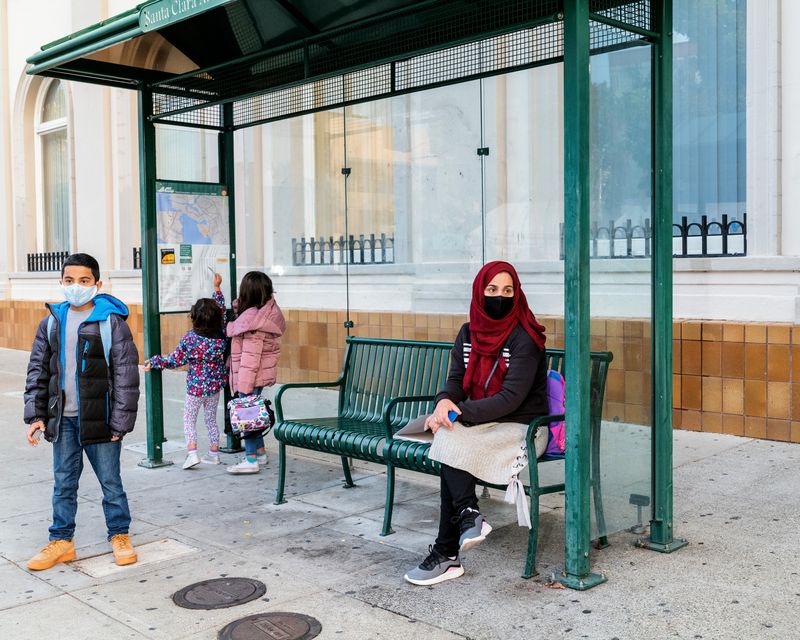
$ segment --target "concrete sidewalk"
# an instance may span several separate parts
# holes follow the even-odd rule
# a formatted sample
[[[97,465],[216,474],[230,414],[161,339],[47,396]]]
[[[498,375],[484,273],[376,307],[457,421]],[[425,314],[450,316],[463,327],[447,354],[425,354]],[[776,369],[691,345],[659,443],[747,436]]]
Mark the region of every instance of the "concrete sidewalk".
[[[723,639],[800,638],[800,446],[735,437],[675,431],[675,524],[677,534],[690,540],[690,546],[669,556],[634,548],[635,535],[625,532],[611,536],[611,547],[593,554],[594,571],[606,573],[609,582],[586,592],[551,589],[545,583],[563,563],[563,498],[549,495],[542,510],[538,578],[521,580],[527,530],[518,528],[513,510],[497,492],[481,506],[495,528],[488,541],[465,556],[465,577],[430,588],[411,587],[402,580],[404,571],[418,563],[435,536],[438,513],[438,479],[400,472],[393,536],[380,538],[385,476],[379,466],[356,464],[354,490],[341,487],[341,469],[334,458],[303,454],[290,457],[286,505],[274,506],[275,460],[256,476],[229,477],[223,468],[205,467],[182,472],[182,374],[166,373],[167,454],[177,465],[151,471],[137,466],[145,435],[142,410],[137,430],[126,439],[123,476],[133,515],[132,537],[140,552],[140,563],[122,569],[113,564],[105,538],[100,489],[91,471],[85,472],[80,492],[77,533],[78,561],[33,574],[24,567],[28,558],[47,542],[52,484],[50,444],[28,447],[21,419],[26,352],[0,350],[0,423],[5,445],[0,451],[0,637],[5,640],[150,638],[157,639],[212,639],[231,620],[266,611],[289,611],[311,615],[322,623],[322,639],[472,638],[477,639],[589,638],[598,640],[652,638]],[[186,610],[173,605],[171,594],[188,584],[224,575],[259,579],[268,586],[264,598],[238,607],[209,611]]]

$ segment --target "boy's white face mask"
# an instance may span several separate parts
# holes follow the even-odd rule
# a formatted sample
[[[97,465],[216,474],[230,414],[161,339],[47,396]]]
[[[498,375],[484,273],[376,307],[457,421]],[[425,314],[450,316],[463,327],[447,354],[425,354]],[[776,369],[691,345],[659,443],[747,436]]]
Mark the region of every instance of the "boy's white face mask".
[[[85,305],[93,299],[97,293],[98,287],[95,285],[87,287],[76,283],[71,285],[62,285],[62,291],[65,298],[70,305],[74,307],[80,307]]]

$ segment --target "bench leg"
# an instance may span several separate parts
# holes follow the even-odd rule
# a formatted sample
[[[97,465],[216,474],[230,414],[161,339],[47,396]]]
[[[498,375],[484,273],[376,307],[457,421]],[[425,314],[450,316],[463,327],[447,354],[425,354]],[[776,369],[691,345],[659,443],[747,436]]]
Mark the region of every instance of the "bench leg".
[[[350,469],[349,458],[341,456],[342,464],[345,479],[344,488],[351,488],[356,486],[353,482]]]
[[[529,464],[530,478],[530,512],[531,528],[529,532],[526,565],[522,577],[528,579],[537,575],[536,566],[536,557],[538,540],[539,520],[539,495],[538,472],[538,465],[535,460]]]
[[[276,496],[274,504],[279,505],[285,503],[284,494],[285,482],[286,460],[286,455],[285,451],[286,447],[284,443],[279,441],[278,455],[278,474]]]
[[[591,480],[595,513],[595,520],[599,536],[595,544],[595,549],[603,549],[609,546],[604,515],[603,502],[601,486],[600,461],[600,433],[599,428],[595,428],[591,441]]]
[[[387,464],[386,469],[387,482],[386,485],[386,499],[384,511],[384,518],[381,536],[387,536],[394,533],[393,529],[391,527],[394,497],[395,479],[395,466]]]

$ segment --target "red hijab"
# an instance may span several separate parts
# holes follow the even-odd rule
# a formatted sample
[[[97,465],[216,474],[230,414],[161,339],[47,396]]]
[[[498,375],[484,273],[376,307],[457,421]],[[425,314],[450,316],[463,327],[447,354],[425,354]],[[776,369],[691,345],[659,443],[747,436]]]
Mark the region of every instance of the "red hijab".
[[[494,261],[483,266],[474,279],[470,312],[470,331],[472,347],[463,381],[463,388],[470,399],[475,400],[491,396],[500,391],[508,367],[501,352],[511,334],[517,325],[521,325],[540,350],[544,350],[545,340],[545,327],[538,322],[529,307],[521,286],[517,272],[511,264],[503,261]],[[512,278],[514,290],[514,303],[510,312],[504,317],[498,320],[492,318],[484,311],[485,289],[491,280],[501,272],[507,272]]]

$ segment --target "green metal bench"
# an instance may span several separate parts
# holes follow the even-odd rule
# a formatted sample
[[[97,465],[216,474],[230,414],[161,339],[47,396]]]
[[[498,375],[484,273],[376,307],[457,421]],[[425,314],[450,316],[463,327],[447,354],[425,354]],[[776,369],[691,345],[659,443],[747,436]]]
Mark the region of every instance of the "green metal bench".
[[[353,487],[348,457],[384,464],[387,468],[386,497],[382,535],[390,535],[394,499],[395,469],[400,468],[439,476],[439,463],[428,458],[429,444],[396,439],[392,436],[412,418],[433,411],[433,399],[446,380],[452,343],[411,341],[349,337],[341,376],[334,382],[289,383],[281,387],[276,396],[276,424],[273,432],[279,444],[279,462],[276,504],[284,503],[286,460],[285,447],[289,445],[335,454],[341,457],[346,487]],[[601,495],[599,456],[602,407],[608,368],[614,356],[609,352],[592,352],[590,379],[591,403],[591,454],[592,484],[597,526],[600,533],[599,546],[607,546]],[[294,388],[339,387],[338,415],[334,417],[284,420],[282,401],[284,393]],[[531,501],[531,529],[529,533],[526,565],[523,578],[534,576],[538,533],[539,496],[564,490],[564,483],[539,487],[538,464],[529,464],[530,482],[525,490]],[[538,426],[565,419],[563,415],[538,417],[529,426],[527,437],[529,451],[534,451],[532,439]],[[564,350],[547,349],[548,368],[564,372]],[[564,457],[545,455],[537,463],[559,460]],[[505,489],[505,485],[489,485],[494,488]]]

